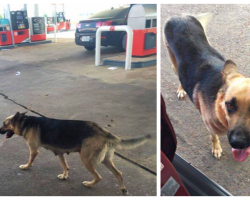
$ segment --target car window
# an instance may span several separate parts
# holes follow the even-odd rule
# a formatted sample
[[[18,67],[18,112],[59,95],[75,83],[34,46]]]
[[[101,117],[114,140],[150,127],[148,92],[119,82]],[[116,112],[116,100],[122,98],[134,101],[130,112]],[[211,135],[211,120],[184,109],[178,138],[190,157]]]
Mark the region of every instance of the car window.
[[[102,11],[93,15],[90,17],[89,17],[90,19],[97,18],[112,18],[117,16],[118,15],[119,15],[119,19],[121,15],[121,18],[125,18],[127,12],[129,8],[119,8],[121,9],[116,9],[110,10],[112,9],[108,10]]]
[[[128,7],[127,9],[125,9],[118,14],[117,14],[116,18],[121,19],[125,19],[128,13],[129,9]]]

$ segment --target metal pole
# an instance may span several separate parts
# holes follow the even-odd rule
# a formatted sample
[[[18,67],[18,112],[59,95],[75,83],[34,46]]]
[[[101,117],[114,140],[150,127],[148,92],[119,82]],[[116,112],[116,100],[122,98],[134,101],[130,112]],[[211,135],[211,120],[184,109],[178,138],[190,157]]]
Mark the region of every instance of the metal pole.
[[[133,35],[133,30],[128,26],[102,26],[97,29],[96,36],[96,42],[95,59],[95,66],[99,66],[100,64],[100,57],[101,39],[101,32],[106,31],[126,31],[127,35],[127,42],[126,53],[125,66],[125,70],[131,70],[131,61],[132,53]]]
[[[32,18],[30,17],[28,17],[29,27],[29,41],[31,44],[31,35],[33,35],[33,31],[32,22]]]
[[[56,7],[56,3],[54,6],[54,17],[55,15],[54,20],[56,27],[57,25],[57,18]]]
[[[45,31],[46,39],[47,41],[47,36],[48,32],[47,34],[47,28],[48,26],[46,17],[44,17],[45,27]]]
[[[57,28],[58,27],[54,24],[53,23],[54,29],[54,41],[56,44],[57,40],[56,34]]]
[[[95,53],[95,66],[99,66],[100,64],[100,56],[101,40],[101,34],[102,30],[101,27],[97,29],[96,36],[96,42],[95,46],[96,44]]]
[[[5,13],[7,16],[5,16],[5,18],[9,18],[10,28],[12,40],[12,45],[15,45],[14,36],[13,32],[11,19],[10,6],[8,3],[6,7],[7,9]]]
[[[133,36],[133,29],[132,31],[131,27],[127,26],[126,30],[127,34],[127,39],[126,54],[125,66],[125,70],[131,70],[131,62],[132,52]]]

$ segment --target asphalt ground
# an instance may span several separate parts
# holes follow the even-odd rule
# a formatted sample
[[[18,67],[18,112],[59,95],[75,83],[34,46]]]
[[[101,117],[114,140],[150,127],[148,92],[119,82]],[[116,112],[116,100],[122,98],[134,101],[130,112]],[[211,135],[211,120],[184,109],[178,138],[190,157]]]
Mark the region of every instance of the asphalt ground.
[[[166,103],[167,111],[177,135],[178,144],[177,153],[210,178],[218,183],[234,195],[250,195],[250,189],[249,185],[250,179],[250,161],[249,157],[245,162],[238,162],[233,159],[231,148],[226,137],[220,137],[222,147],[224,154],[219,161],[211,155],[211,142],[207,131],[198,111],[188,98],[181,100],[177,99],[176,91],[179,83],[178,79],[172,70],[170,60],[162,39],[161,40],[161,91]],[[208,12],[213,14],[214,16],[208,25],[206,33],[212,46],[216,49],[227,59],[232,59],[237,65],[239,72],[248,77],[250,76],[250,60],[249,56],[250,40],[250,5],[187,5],[161,5],[161,28],[163,27],[167,18],[174,15],[187,14],[191,14],[195,15]]]
[[[146,134],[152,134],[152,140],[137,149],[117,151],[114,157],[114,162],[118,169],[123,172],[124,183],[131,195],[156,195],[156,66],[126,71],[120,67],[116,70],[109,70],[107,66],[94,67],[94,52],[85,51],[84,47],[75,45],[74,40],[70,37],[66,39],[58,38],[58,42],[34,46],[20,47],[5,51],[0,51],[0,121],[17,112],[28,111],[27,115],[43,115],[50,118],[85,120],[93,121],[106,128],[116,135],[124,139]],[[14,136],[10,140],[5,140],[5,135],[0,135],[0,174],[1,180],[0,195],[66,195],[70,196],[79,195],[99,196],[104,195],[120,195],[118,183],[114,176],[101,164],[97,169],[103,179],[93,189],[83,187],[82,181],[91,180],[91,175],[83,166],[78,153],[74,153],[66,156],[70,168],[69,177],[66,181],[61,181],[57,177],[62,171],[59,159],[51,152],[41,148],[32,168],[24,171],[19,169],[19,165],[27,163],[29,155],[27,145],[22,137]],[[122,54],[114,47],[103,48],[101,56],[104,58]]]

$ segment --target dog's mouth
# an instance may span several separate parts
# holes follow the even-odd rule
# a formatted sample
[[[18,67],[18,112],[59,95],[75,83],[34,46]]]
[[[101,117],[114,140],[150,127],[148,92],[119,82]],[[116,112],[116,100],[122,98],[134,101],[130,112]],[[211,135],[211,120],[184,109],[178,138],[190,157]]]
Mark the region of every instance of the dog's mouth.
[[[233,156],[236,161],[241,162],[245,161],[250,153],[250,147],[243,149],[236,149],[232,148],[232,152]]]
[[[6,139],[7,139],[11,138],[14,134],[14,132],[10,130],[6,132]]]

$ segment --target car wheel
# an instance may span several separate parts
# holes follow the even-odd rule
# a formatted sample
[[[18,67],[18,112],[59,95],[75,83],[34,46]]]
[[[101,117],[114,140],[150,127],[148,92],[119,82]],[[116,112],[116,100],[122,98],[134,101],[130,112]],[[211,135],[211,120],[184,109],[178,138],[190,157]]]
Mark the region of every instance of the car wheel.
[[[95,46],[84,46],[86,50],[91,51],[93,51],[95,48]]]
[[[118,46],[117,47],[120,52],[125,52],[126,50],[126,40],[127,34],[125,34],[127,33],[123,34],[120,41],[119,42]]]

